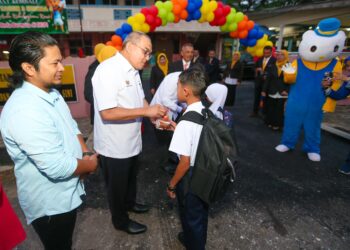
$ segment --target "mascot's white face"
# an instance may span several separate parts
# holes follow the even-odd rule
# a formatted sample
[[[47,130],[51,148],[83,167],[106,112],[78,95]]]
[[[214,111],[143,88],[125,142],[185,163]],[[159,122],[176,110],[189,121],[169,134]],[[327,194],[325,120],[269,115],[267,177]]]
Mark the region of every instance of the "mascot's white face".
[[[307,61],[314,62],[319,62],[328,61],[334,58],[339,55],[342,51],[344,47],[346,37],[344,31],[339,31],[336,36],[328,37],[320,36],[316,34],[313,30],[309,30],[303,34],[301,42],[299,46],[299,54],[301,58]]]

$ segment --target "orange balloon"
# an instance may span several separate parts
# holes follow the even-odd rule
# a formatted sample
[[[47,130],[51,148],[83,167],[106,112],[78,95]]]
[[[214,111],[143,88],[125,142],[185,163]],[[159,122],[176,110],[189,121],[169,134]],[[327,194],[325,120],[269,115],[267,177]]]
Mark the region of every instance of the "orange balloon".
[[[175,16],[174,23],[178,23],[180,21],[180,17],[179,16]]]
[[[179,15],[181,13],[182,9],[183,8],[179,5],[181,4],[174,4],[173,6],[173,10],[171,11],[175,14],[173,15]]]
[[[233,38],[238,38],[238,31],[237,30],[235,31],[230,32],[230,36]]]
[[[113,46],[113,45],[112,41],[107,41],[106,44],[108,46]]]
[[[248,35],[248,31],[246,30],[242,30],[244,31],[240,31],[238,35],[238,38],[243,39],[247,37]]]
[[[114,46],[121,45],[122,43],[122,38],[121,37],[117,35],[113,35],[111,38],[111,40]]]
[[[180,18],[185,20],[185,18],[186,20],[188,16],[188,12],[186,10],[182,10],[180,14]]]
[[[179,3],[184,10],[187,6],[188,2],[187,0],[186,0],[179,0]]]
[[[247,29],[247,21],[243,20],[240,22],[239,21],[237,28],[238,26],[238,30],[242,30],[242,31]]]
[[[122,49],[122,46],[121,45],[118,45],[114,47],[119,51],[123,50]]]
[[[254,21],[250,20],[247,22],[247,29],[249,30],[253,29],[255,24]]]
[[[247,15],[244,15],[243,19],[244,21],[248,21],[248,19]]]

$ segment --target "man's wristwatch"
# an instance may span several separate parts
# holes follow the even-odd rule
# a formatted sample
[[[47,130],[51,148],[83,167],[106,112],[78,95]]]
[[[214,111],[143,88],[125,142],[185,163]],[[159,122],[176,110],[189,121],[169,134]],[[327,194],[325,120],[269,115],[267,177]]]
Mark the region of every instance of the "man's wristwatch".
[[[87,151],[88,152],[83,152],[83,157],[86,156],[90,156],[94,154],[93,152]]]
[[[168,183],[167,188],[168,191],[171,192],[175,192],[176,190],[176,185],[175,187],[171,187],[170,184],[171,183]]]

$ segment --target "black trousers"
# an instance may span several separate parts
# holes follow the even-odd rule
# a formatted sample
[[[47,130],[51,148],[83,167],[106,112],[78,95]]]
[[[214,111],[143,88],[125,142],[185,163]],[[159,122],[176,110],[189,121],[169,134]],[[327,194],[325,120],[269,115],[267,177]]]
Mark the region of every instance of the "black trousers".
[[[255,81],[254,90],[254,100],[253,109],[253,113],[257,114],[259,111],[259,107],[261,99],[261,95],[263,83],[261,80],[257,80]]]
[[[270,125],[276,127],[283,127],[284,117],[284,107],[285,99],[283,98],[276,98],[266,97],[266,103],[265,101],[266,109],[266,118],[265,120],[267,125]]]
[[[233,85],[225,84],[228,90],[227,96],[225,104],[225,106],[234,106],[235,102],[236,90],[236,86],[238,85]]]
[[[72,245],[72,241],[73,233],[75,225],[77,213],[77,208],[69,212],[61,214],[49,216],[45,216],[37,219],[32,222],[32,225],[34,229],[39,236],[40,239],[44,246],[45,250],[70,250]]]
[[[104,156],[100,154],[100,165],[102,169],[106,185],[107,190],[107,194],[109,206],[112,218],[112,222],[115,228],[119,229],[124,227],[129,223],[128,209],[135,205],[136,199],[136,192],[137,188],[136,181],[138,166],[138,155],[133,157],[122,159],[117,159]]]
[[[205,248],[207,238],[208,214],[209,206],[198,197],[190,192],[184,193],[184,182],[180,181],[177,186],[176,191],[177,198],[179,207],[179,213],[185,239],[185,245],[187,250],[204,250]]]

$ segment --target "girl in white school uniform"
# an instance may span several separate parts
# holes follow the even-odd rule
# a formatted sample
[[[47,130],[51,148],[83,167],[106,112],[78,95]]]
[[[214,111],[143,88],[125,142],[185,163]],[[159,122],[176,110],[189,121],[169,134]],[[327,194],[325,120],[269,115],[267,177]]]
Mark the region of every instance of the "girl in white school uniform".
[[[209,102],[211,103],[209,108],[219,119],[223,119],[223,111],[227,95],[227,88],[225,85],[218,83],[214,83],[210,85],[206,89],[205,93]]]

